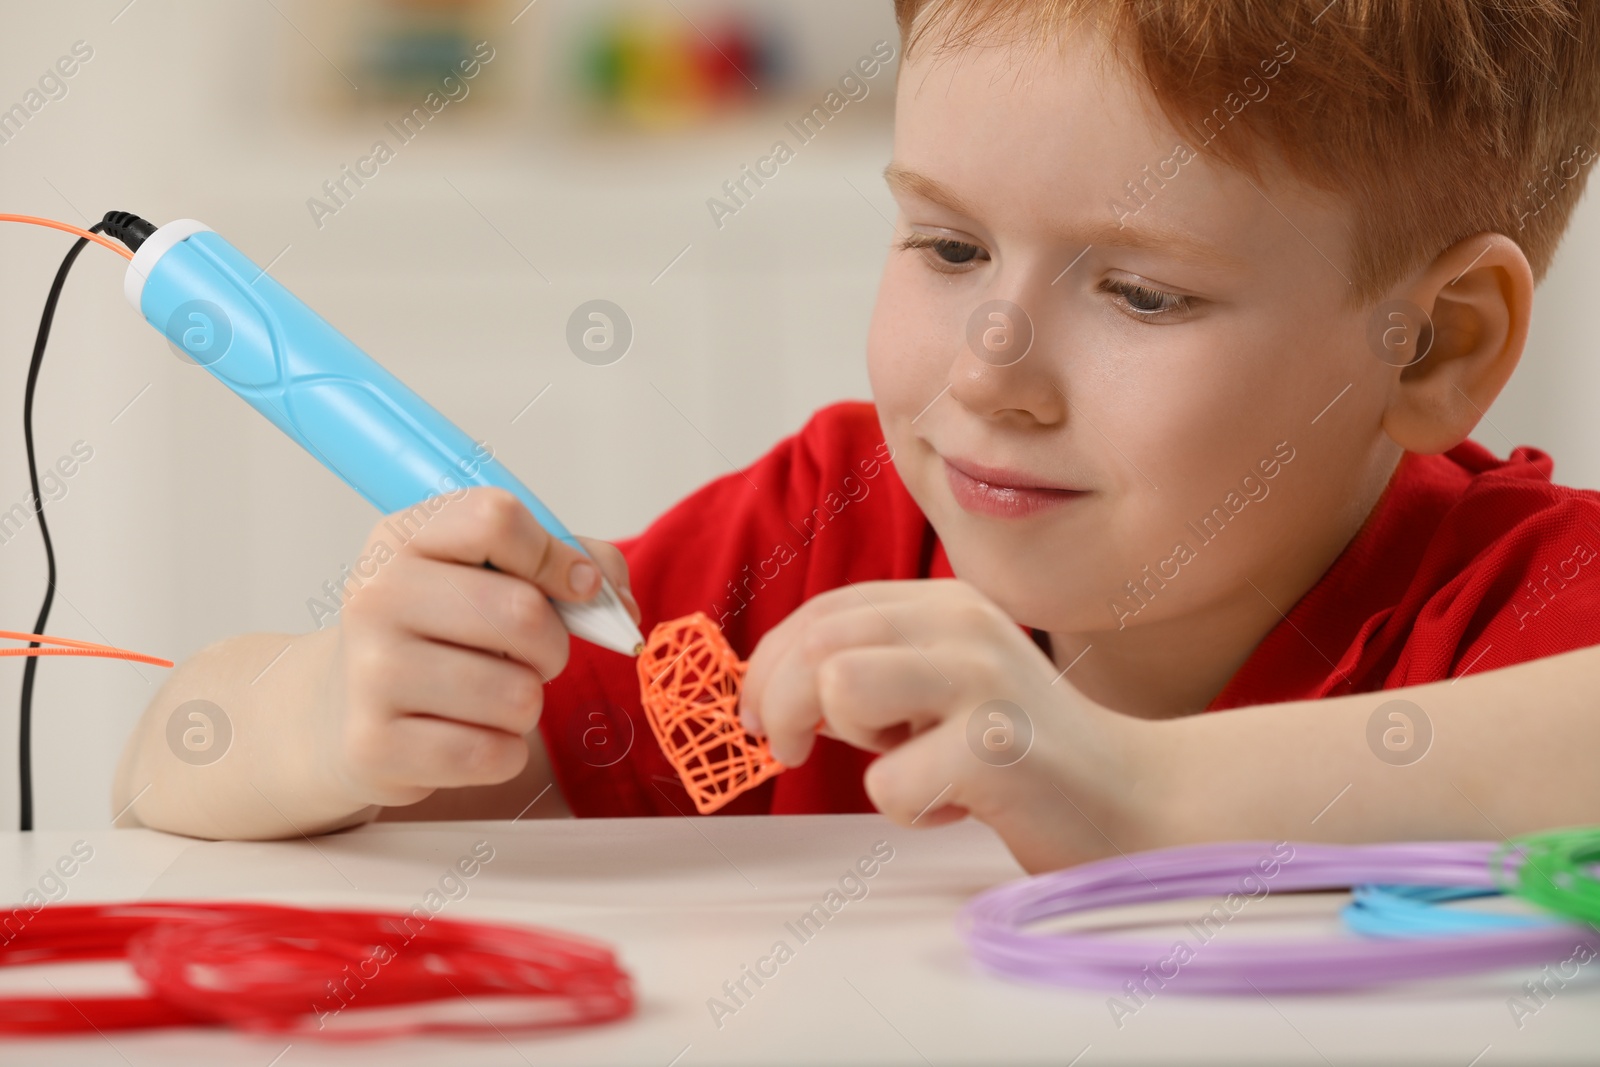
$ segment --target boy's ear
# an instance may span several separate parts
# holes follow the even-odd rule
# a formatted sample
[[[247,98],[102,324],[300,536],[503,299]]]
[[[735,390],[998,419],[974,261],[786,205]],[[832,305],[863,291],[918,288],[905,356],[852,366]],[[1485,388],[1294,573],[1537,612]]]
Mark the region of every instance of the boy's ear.
[[[1406,450],[1424,454],[1444,453],[1463,441],[1493,403],[1521,358],[1529,327],[1534,284],[1531,268],[1518,244],[1499,233],[1479,233],[1448,248],[1398,295],[1426,313],[1427,321],[1413,325],[1422,357],[1398,370],[1382,426],[1389,437]],[[1395,317],[1394,302],[1384,302],[1377,311]]]

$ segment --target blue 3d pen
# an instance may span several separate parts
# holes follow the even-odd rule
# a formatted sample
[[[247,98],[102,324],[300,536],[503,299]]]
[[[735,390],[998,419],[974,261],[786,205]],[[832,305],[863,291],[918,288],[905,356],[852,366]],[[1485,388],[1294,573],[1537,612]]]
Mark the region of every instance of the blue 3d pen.
[[[512,492],[546,530],[581,553],[585,551],[563,524],[514,476],[467,435],[210,228],[194,220],[177,220],[149,231],[138,244],[125,276],[125,296],[151,325],[238,394],[385,514],[470,486],[496,486]],[[643,638],[611,584],[602,577],[602,591],[586,603],[553,602],[569,633],[630,656],[642,650]],[[150,225],[129,215],[143,229]]]

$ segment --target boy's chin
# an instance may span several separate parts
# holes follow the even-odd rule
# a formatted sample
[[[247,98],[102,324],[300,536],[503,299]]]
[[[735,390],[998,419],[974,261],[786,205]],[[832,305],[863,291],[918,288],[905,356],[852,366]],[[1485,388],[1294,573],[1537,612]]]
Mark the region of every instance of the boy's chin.
[[[1092,591],[1069,581],[1057,581],[1043,576],[1040,571],[1010,560],[968,567],[963,565],[959,551],[946,545],[956,576],[974,587],[1022,626],[1053,632],[1089,631],[1105,621],[1094,617],[1094,605],[1105,611],[1104,598],[1096,599]]]

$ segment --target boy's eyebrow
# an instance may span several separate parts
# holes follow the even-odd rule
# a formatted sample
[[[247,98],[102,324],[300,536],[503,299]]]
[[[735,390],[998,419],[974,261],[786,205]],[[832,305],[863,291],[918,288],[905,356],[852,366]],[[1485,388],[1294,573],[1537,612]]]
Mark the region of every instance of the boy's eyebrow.
[[[952,190],[936,180],[891,161],[884,170],[884,178],[891,189],[904,191],[945,207],[958,214],[975,218],[975,212]]]
[[[1117,222],[1107,221],[1076,230],[1073,236],[1092,246],[1121,247],[1162,253],[1225,267],[1243,267],[1246,261],[1223,252],[1215,246],[1173,230],[1152,226],[1124,225]],[[941,182],[892,161],[885,169],[884,176],[891,189],[914,195],[970,218],[976,218],[977,214],[960,196]]]

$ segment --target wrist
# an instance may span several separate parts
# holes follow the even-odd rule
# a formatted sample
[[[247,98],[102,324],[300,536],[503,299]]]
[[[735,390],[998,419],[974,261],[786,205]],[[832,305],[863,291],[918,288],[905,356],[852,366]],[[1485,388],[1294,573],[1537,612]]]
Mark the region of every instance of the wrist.
[[[1104,834],[1118,849],[1129,852],[1173,845],[1194,840],[1189,822],[1194,800],[1182,786],[1182,768],[1196,757],[1183,743],[1182,731],[1172,729],[1175,721],[1145,719],[1096,705],[1088,712],[1098,743],[1082,752],[1094,766],[1079,771],[1095,784],[1106,819]]]
[[[1176,793],[1173,768],[1180,754],[1160,724],[1114,712],[1075,693],[1042,723],[1029,757],[1017,765],[1028,770],[1027,777],[993,776],[1023,787],[993,790],[973,814],[997,829],[1019,862],[1029,871],[1049,870],[1175,843],[1183,838],[1176,814],[1183,799]]]
[[[1237,833],[1221,832],[1227,822],[1218,788],[1232,773],[1223,769],[1222,751],[1218,747],[1217,722],[1212,714],[1201,713],[1168,719],[1134,720],[1144,733],[1144,747],[1149,789],[1143,808],[1150,847],[1164,847],[1239,837]]]

